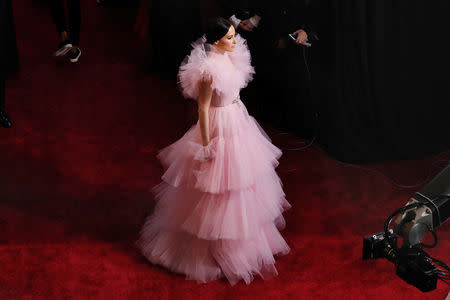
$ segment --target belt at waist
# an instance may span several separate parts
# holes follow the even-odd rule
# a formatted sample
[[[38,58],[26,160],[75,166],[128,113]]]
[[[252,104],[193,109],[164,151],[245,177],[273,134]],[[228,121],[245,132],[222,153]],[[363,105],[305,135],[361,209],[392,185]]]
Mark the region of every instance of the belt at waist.
[[[221,106],[210,105],[210,107],[217,108],[221,108],[226,107],[230,105],[236,104],[240,104],[241,102],[240,95],[238,95],[231,103]]]

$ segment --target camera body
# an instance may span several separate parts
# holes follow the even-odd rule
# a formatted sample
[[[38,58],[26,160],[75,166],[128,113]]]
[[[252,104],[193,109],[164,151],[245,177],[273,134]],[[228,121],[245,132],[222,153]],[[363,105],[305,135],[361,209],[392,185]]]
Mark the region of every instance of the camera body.
[[[422,251],[417,251],[413,248],[405,248],[407,247],[399,249],[398,260],[396,264],[396,274],[406,282],[414,286],[423,292],[428,292],[436,289],[437,285],[438,276],[436,267],[429,261]]]
[[[394,251],[391,245],[397,245],[397,237],[391,230],[389,237],[383,232],[363,238],[363,260],[372,259],[385,258],[387,259],[396,265],[396,274],[406,282],[414,286],[423,292],[427,292],[436,289],[438,277],[436,272],[437,270],[435,266],[430,262],[421,249],[414,247],[403,247]]]
[[[379,233],[363,238],[363,260],[372,259],[385,258],[395,263],[397,259],[396,253],[392,248],[386,237],[384,232]],[[397,244],[397,236],[393,234],[390,238],[391,240],[391,244]]]
[[[240,9],[235,13],[237,14],[235,14],[238,19],[242,20],[246,20],[253,16],[253,14],[248,10],[244,9]]]
[[[436,289],[438,278],[446,282],[450,274],[450,267],[443,262],[430,256],[423,248],[432,248],[436,246],[438,241],[437,236],[434,230],[446,222],[450,216],[450,165],[444,169],[419,192],[403,207],[394,212],[387,220],[383,232],[363,238],[363,260],[370,259],[385,258],[394,263],[396,267],[396,274],[406,282],[425,292]],[[435,240],[433,245],[422,244],[422,240],[427,232],[431,232]],[[388,228],[395,215],[400,217],[395,221],[393,230]],[[402,247],[398,247],[398,238],[402,238]],[[436,263],[439,267],[433,264]]]

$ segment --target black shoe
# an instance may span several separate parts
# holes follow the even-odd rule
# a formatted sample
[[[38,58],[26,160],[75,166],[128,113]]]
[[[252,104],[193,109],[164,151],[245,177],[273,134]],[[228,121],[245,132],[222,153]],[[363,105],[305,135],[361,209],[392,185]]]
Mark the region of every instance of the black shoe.
[[[54,56],[62,56],[64,55],[71,50],[72,46],[72,43],[68,40],[61,42],[58,46],[56,51],[54,52]]]
[[[78,48],[77,47],[75,52],[71,51],[67,54],[68,58],[69,58],[70,62],[74,63],[77,62],[81,55],[81,50]]]
[[[12,127],[12,123],[8,116],[7,115],[4,111],[0,110],[0,126],[4,127],[5,128],[10,128]]]

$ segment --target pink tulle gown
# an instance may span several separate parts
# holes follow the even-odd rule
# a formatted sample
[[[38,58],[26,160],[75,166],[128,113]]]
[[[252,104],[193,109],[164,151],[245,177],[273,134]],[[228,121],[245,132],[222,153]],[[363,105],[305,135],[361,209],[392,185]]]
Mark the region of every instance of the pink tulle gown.
[[[195,125],[180,139],[160,152],[158,156],[165,169],[161,183],[154,188],[157,202],[154,213],[148,217],[142,229],[138,245],[145,257],[152,263],[163,266],[177,273],[185,274],[186,278],[200,282],[208,282],[225,276],[232,285],[243,279],[248,285],[256,274],[266,279],[276,274],[274,255],[288,253],[290,249],[278,231],[285,225],[282,212],[290,206],[283,193],[281,181],[275,171],[281,151],[272,144],[269,138],[249,114],[239,98],[239,92],[252,78],[254,70],[250,63],[250,55],[244,39],[238,36],[235,51],[221,54],[209,50],[204,38],[193,43],[193,50],[179,69],[179,81],[184,97],[198,99],[198,82],[205,76],[213,76],[213,94],[209,111],[210,141],[208,149],[212,155],[210,159],[205,161],[199,124]]]

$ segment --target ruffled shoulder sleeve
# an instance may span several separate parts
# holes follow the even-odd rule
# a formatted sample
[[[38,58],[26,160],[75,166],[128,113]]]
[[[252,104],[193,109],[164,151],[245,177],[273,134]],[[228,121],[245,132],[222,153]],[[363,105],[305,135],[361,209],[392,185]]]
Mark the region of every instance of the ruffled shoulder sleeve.
[[[198,99],[198,85],[199,81],[208,76],[210,72],[208,71],[208,67],[207,52],[205,48],[206,39],[203,37],[196,41],[191,44],[192,48],[193,48],[191,52],[184,60],[181,64],[179,69],[178,76],[178,83],[184,97],[187,98]]]
[[[199,93],[198,87],[199,83],[202,79],[213,78],[212,88],[220,93],[233,93],[244,87],[251,81],[254,70],[251,64],[251,59],[249,50],[244,39],[237,35],[236,38],[237,43],[234,51],[223,55],[212,52],[207,48],[212,46],[206,43],[205,36],[192,43],[193,48],[191,52],[182,63],[179,69],[178,76],[178,83],[184,97],[197,100]]]
[[[253,67],[251,64],[251,55],[247,45],[247,41],[239,35],[237,33],[236,38],[236,46],[234,51],[229,54],[231,60],[235,66],[241,73],[244,86],[245,86],[253,79],[253,75],[255,72]]]

